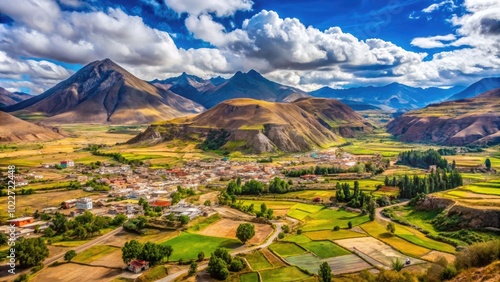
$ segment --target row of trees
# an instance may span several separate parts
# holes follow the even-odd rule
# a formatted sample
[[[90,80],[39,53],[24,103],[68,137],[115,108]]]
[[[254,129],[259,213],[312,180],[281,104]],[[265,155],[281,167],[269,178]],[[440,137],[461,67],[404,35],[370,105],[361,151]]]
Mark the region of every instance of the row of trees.
[[[461,174],[456,170],[452,170],[448,173],[444,170],[438,168],[435,172],[433,171],[427,176],[421,176],[415,175],[411,178],[406,174],[398,179],[394,176],[391,180],[386,176],[384,183],[387,186],[394,186],[400,188],[399,198],[413,198],[420,193],[427,194],[439,191],[442,191],[455,188],[463,185],[463,180]]]
[[[166,245],[157,244],[149,242],[142,244],[136,240],[132,240],[126,243],[122,249],[122,258],[125,263],[128,263],[133,260],[136,259],[144,260],[149,262],[151,266],[153,266],[163,261],[166,256],[168,262],[173,252],[172,246]]]
[[[375,174],[379,174],[383,172],[387,169],[390,163],[388,159],[384,160],[377,165],[370,161],[364,163],[360,162],[355,165],[355,166],[347,168],[343,168],[339,166],[319,166],[293,170],[285,170],[283,173],[288,177],[299,177],[305,175],[311,174],[320,175],[324,175],[340,173],[361,173],[366,172]]]
[[[448,161],[441,156],[437,150],[431,149],[426,151],[414,150],[402,152],[398,155],[398,164],[408,165],[410,166],[417,167],[425,169],[432,165],[436,165],[437,168],[448,169],[449,167]]]
[[[62,213],[56,213],[51,221],[52,225],[44,230],[45,237],[52,237],[61,234],[68,237],[72,236],[78,239],[85,239],[97,233],[102,229],[112,226],[117,226],[121,225],[126,221],[127,217],[121,213],[113,218],[106,216],[97,216],[86,210],[82,215],[77,216],[72,220],[68,220]]]
[[[348,207],[356,208],[360,208],[364,212],[368,213],[371,220],[375,220],[375,215],[376,203],[375,199],[370,195],[360,191],[359,182],[354,180],[354,186],[352,192],[351,191],[349,183],[344,183],[336,182],[336,193],[335,197],[338,202],[346,202]]]

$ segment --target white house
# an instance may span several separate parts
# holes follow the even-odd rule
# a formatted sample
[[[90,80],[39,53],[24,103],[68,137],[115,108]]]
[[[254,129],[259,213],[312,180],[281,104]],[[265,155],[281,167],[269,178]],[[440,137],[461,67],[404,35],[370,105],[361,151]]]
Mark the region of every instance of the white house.
[[[79,210],[89,210],[93,209],[93,203],[91,198],[85,197],[83,198],[81,198],[77,199],[76,204],[76,209]]]

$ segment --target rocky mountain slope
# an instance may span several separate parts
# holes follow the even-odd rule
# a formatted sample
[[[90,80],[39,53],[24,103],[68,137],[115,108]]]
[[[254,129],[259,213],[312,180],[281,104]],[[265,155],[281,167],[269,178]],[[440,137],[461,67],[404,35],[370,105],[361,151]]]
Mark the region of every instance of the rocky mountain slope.
[[[28,95],[30,94],[16,92],[14,93],[10,92],[5,89],[1,87],[0,88],[0,108],[13,105],[30,98],[34,96]]]
[[[461,99],[472,98],[480,94],[493,89],[500,88],[500,77],[492,77],[490,78],[486,78],[482,79],[477,82],[474,83],[462,91],[448,98],[448,100],[457,100]]]
[[[396,118],[387,125],[388,132],[400,138],[400,140],[407,142],[413,142],[434,143],[443,145],[460,146],[473,144],[478,145],[491,145],[500,143],[500,88],[479,95],[474,98],[446,102],[430,105],[420,110],[412,111]]]
[[[386,109],[415,109],[423,107],[431,103],[442,101],[454,94],[464,89],[464,87],[459,86],[448,89],[442,89],[433,87],[424,89],[412,87],[397,83],[394,83],[379,87],[370,86],[366,87],[360,87],[344,89],[333,89],[329,87],[324,87],[315,91],[309,92],[312,96],[338,99],[345,100],[349,100],[372,105]]]
[[[282,85],[267,79],[253,69],[247,73],[237,72],[234,76],[227,80],[225,80],[219,77],[208,80],[204,80],[195,76],[184,74],[178,77],[169,79],[162,81],[157,80],[152,82],[159,87],[165,88],[201,104],[207,108],[210,108],[226,100],[238,98],[248,98],[276,102],[289,102],[304,97],[309,97],[308,93],[292,87]]]
[[[180,96],[168,90],[161,89],[134,76],[110,60],[106,59],[101,61],[97,61],[90,63],[66,80],[58,84],[44,93],[5,109],[7,112],[22,111],[45,114],[48,118],[42,122],[46,123],[78,123],[143,124],[190,114],[202,112],[204,107],[190,100]]]
[[[7,113],[0,111],[0,142],[11,142],[13,143],[26,142],[49,141],[63,138],[64,136],[62,134],[58,133],[56,129],[44,127],[28,122],[24,121],[13,116]]]
[[[255,153],[270,152],[278,150],[288,152],[306,151],[316,147],[323,147],[340,140],[340,137],[352,137],[360,133],[371,131],[374,128],[350,108],[336,100],[313,98],[303,98],[290,103],[280,103],[244,98],[225,101],[203,113],[193,117],[184,117],[151,125],[148,129],[131,140],[127,143],[157,143],[177,139],[185,139],[194,140],[208,144],[217,144],[221,147],[230,150],[238,150]]]

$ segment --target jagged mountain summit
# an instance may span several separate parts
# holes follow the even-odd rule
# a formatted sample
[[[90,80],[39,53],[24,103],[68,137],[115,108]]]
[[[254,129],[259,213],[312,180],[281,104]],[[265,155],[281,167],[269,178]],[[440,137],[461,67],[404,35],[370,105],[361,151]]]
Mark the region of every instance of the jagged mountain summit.
[[[336,100],[315,98],[302,98],[290,103],[270,102],[245,98],[239,98],[225,101],[199,115],[192,117],[183,117],[151,125],[147,130],[129,141],[129,143],[157,143],[177,139],[195,140],[208,144],[215,143],[228,150],[240,150],[246,152],[258,153],[279,151],[290,152],[306,151],[316,147],[325,147],[337,142],[343,137],[352,137],[370,131],[374,128],[349,107]]]
[[[226,100],[238,98],[248,98],[273,102],[290,102],[303,97],[310,97],[310,95],[304,91],[268,80],[255,70],[251,70],[245,73],[239,71],[232,77],[226,80],[220,77],[205,80],[198,77],[183,73],[181,76],[160,81],[156,80],[152,82],[159,87],[163,87],[201,104],[207,108],[210,108]]]
[[[434,143],[444,145],[456,146],[473,145],[492,145],[500,143],[500,88],[498,88],[479,95],[475,98],[444,102],[430,105],[423,109],[409,112],[391,121],[387,126],[388,132],[400,138],[400,140],[407,142],[413,142]]]
[[[22,111],[47,115],[43,123],[77,123],[144,124],[190,114],[202,112],[204,107],[190,100],[180,96],[168,90],[161,89],[136,77],[109,59],[90,63],[66,80],[58,84],[44,93],[12,106],[5,108],[7,112]]]

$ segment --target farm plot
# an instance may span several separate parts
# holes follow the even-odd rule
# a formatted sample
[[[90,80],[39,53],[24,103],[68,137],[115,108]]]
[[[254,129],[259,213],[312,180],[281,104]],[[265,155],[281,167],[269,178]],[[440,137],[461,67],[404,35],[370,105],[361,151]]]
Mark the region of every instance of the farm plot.
[[[259,210],[262,203],[265,203],[268,209],[273,209],[275,215],[278,216],[282,216],[287,214],[291,207],[295,205],[297,203],[285,201],[276,201],[268,200],[270,201],[249,200],[243,200],[243,205],[247,206],[253,204],[254,204],[254,209]]]
[[[235,221],[228,219],[222,219],[209,226],[197,233],[206,236],[212,236],[230,238],[236,239],[236,231],[239,225],[243,223],[248,223],[243,221]],[[273,230],[271,226],[266,224],[262,224],[252,223],[255,228],[255,236],[247,242],[253,244],[259,244],[264,242],[267,237],[271,234]]]
[[[307,275],[295,267],[282,267],[282,268],[266,270],[260,272],[263,282],[274,282],[278,281],[282,282],[297,281],[316,281],[314,277]]]
[[[339,245],[349,250],[353,250],[364,255],[365,255],[387,267],[391,266],[393,260],[396,259],[405,260],[407,256],[401,254],[382,242],[374,238],[370,237],[364,238],[356,238],[339,240],[335,241]],[[424,263],[424,261],[416,259],[412,259],[412,264]]]
[[[363,215],[356,213],[349,212],[342,210],[323,209],[319,212],[314,214],[310,216],[312,220],[308,220],[302,229],[306,231],[332,230],[337,225],[342,228],[347,228],[349,221],[355,226],[363,223],[369,221],[368,215]]]
[[[249,272],[251,273],[247,273],[240,275],[239,280],[241,282],[258,282],[259,280],[258,274],[255,272]]]
[[[248,262],[253,270],[261,270],[266,269],[273,268],[273,266],[260,251],[258,251],[251,254],[247,254],[245,257]]]
[[[274,267],[280,267],[285,266],[284,262],[279,258],[273,254],[268,248],[261,250],[262,253],[266,258],[273,266]]]
[[[375,221],[366,223],[361,226],[366,232],[374,238],[367,238],[372,239],[376,238],[382,241],[403,253],[409,255],[409,256],[420,257],[430,252],[430,249],[419,246],[411,243],[403,239],[393,235],[387,232],[384,226]]]
[[[164,245],[171,245],[174,251],[170,259],[172,261],[176,261],[180,259],[188,260],[192,259],[196,259],[199,252],[203,251],[207,257],[219,247],[222,247],[230,249],[235,248],[242,245],[237,240],[225,238],[206,236],[196,234],[186,233],[181,233],[180,235],[162,243]]]
[[[269,248],[280,256],[285,257],[303,254],[307,251],[293,243],[278,242],[269,246]]]
[[[321,259],[320,259],[312,254],[308,253],[306,254],[295,256],[291,256],[286,258],[286,261],[293,265],[295,265],[312,273],[317,273],[319,269],[319,267],[321,263]]]
[[[299,220],[303,220],[307,217],[312,215],[320,211],[325,208],[323,206],[313,205],[311,205],[299,203],[291,207],[287,214],[289,216],[295,218]]]
[[[330,231],[332,230],[324,230],[320,231],[306,232],[303,234],[312,240],[334,240],[351,238],[364,237],[368,235],[348,230]]]
[[[322,260],[327,262],[332,270],[332,273],[336,275],[340,274],[358,272],[363,270],[372,268],[372,266],[362,259],[354,254],[349,254],[351,255],[346,255]]]
[[[120,249],[118,248],[105,245],[95,245],[84,251],[78,254],[77,255],[73,260],[74,262],[85,263],[90,263],[100,259],[101,258],[108,255],[112,253],[119,253]]]
[[[118,276],[122,273],[123,269],[112,269],[103,267],[99,267],[82,265],[71,263],[67,263],[52,267],[46,267],[35,276],[31,280],[35,282],[44,282],[48,281],[55,282],[65,282],[69,281],[90,282],[103,282],[113,280],[113,278]]]
[[[305,243],[301,243],[300,246],[310,251],[320,258],[326,258],[340,256],[350,254],[350,252],[343,248],[329,241],[310,241],[312,242]]]

